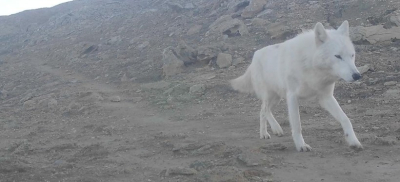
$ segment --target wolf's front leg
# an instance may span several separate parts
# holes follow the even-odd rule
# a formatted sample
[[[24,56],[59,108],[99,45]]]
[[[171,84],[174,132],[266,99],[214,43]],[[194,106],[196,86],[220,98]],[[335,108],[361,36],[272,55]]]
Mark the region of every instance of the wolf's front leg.
[[[344,131],[345,138],[347,142],[350,146],[358,149],[362,149],[363,148],[361,144],[357,138],[354,132],[353,127],[349,119],[343,111],[336,100],[333,95],[327,95],[319,99],[320,105],[324,108],[338,121],[339,121]]]
[[[306,151],[311,151],[312,148],[307,144],[304,141],[302,134],[302,130],[300,120],[299,107],[298,100],[296,95],[292,93],[288,93],[287,96],[287,101],[289,116],[290,126],[291,124],[292,136],[297,150],[301,152]]]

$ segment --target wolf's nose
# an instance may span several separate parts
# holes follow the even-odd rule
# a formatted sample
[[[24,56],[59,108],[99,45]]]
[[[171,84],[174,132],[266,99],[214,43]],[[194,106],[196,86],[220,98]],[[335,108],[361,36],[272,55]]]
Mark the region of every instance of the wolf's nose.
[[[358,73],[354,73],[352,76],[354,80],[359,80],[361,77],[362,76]]]

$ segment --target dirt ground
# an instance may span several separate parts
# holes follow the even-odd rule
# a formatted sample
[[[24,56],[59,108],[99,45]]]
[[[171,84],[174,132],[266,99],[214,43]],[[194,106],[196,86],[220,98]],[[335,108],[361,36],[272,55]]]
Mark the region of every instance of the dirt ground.
[[[396,26],[388,23],[387,15],[395,16],[400,3],[395,1],[272,1],[268,2],[258,18],[242,18],[241,14],[250,1],[201,0],[197,1],[163,1],[157,0],[141,1],[84,0],[67,3],[48,9],[34,10],[0,18],[0,182],[39,181],[64,181],[95,182],[99,181],[170,182],[186,181],[203,182],[245,182],[249,181],[270,182],[312,182],[316,181],[337,182],[397,182],[400,176],[400,159],[399,155],[400,123],[398,114],[400,110],[400,60],[400,42],[395,38],[385,42],[368,43],[364,41],[356,42],[357,66],[366,68],[361,82],[347,83],[341,81],[336,85],[335,96],[352,122],[357,135],[364,147],[361,151],[350,149],[345,142],[340,124],[314,101],[301,102],[301,116],[304,140],[314,149],[310,152],[296,152],[290,132],[285,101],[272,110],[285,133],[282,137],[274,136],[267,140],[259,139],[259,116],[260,102],[254,96],[238,93],[231,89],[227,81],[242,74],[250,63],[252,54],[256,49],[294,37],[298,29],[311,28],[319,20],[329,27],[334,27],[347,18],[352,26],[370,27],[375,25]],[[198,51],[203,46],[210,46],[217,51],[231,54],[234,61],[244,60],[227,68],[219,68],[215,56],[206,62],[199,61],[185,65],[182,71],[170,77],[163,76],[163,50],[169,46],[176,47],[181,40]],[[209,28],[216,19],[227,14],[240,20],[248,29],[248,35],[223,35],[211,32]],[[283,35],[272,31],[277,25],[285,27],[278,29]],[[245,2],[232,12],[231,4],[239,4]]]

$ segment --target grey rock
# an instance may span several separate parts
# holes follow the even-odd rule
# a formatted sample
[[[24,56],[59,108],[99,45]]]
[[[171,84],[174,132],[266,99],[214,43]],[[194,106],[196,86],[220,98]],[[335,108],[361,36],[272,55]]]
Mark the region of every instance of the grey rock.
[[[181,60],[186,64],[194,63],[197,59],[197,50],[194,49],[186,44],[186,42],[182,41],[180,41],[176,49],[175,50],[177,57],[177,58]]]
[[[383,25],[375,25],[377,26],[365,27],[361,26],[353,27],[350,28],[350,36],[353,42],[361,42],[365,41],[371,44],[381,43],[384,42],[388,42],[395,38],[399,38],[400,36],[400,27],[393,27],[389,29],[385,29]]]
[[[122,40],[121,36],[115,36],[111,38],[107,41],[107,44],[111,45],[121,42]]]
[[[249,32],[247,27],[242,21],[238,19],[234,19],[229,15],[224,15],[219,18],[209,26],[209,32],[205,34],[208,35],[215,32],[222,34],[221,35],[221,36],[224,34],[230,36],[238,36],[236,35],[244,36],[249,34]]]
[[[121,97],[116,95],[115,96],[111,96],[110,99],[111,102],[120,102],[121,101]]]
[[[192,26],[187,32],[187,35],[191,35],[198,34],[200,31],[202,27],[202,25],[196,25]]]
[[[398,27],[400,27],[400,16],[391,16],[389,19],[390,22],[394,24]]]
[[[282,40],[286,39],[286,38],[297,34],[301,32],[301,30],[299,29],[292,29],[286,24],[288,23],[284,21],[282,22],[278,22],[269,24],[267,27],[267,31],[268,33],[271,37],[271,39],[282,39]]]
[[[52,98],[50,98],[47,103],[49,109],[53,109],[57,107],[58,103],[58,101],[56,99]]]
[[[224,53],[219,53],[217,57],[217,62],[216,60],[217,65],[221,68],[226,68],[232,65],[232,55]]]
[[[400,99],[400,90],[398,89],[390,89],[386,91],[383,95],[385,98],[390,99]]]
[[[240,10],[245,8],[246,7],[250,4],[250,0],[230,0],[227,6],[228,6],[228,10],[231,12],[236,12]]]
[[[25,101],[23,104],[23,108],[28,111],[36,109],[36,101],[32,100],[27,100],[29,101]]]
[[[201,62],[208,63],[213,59],[217,57],[218,52],[220,52],[220,49],[214,46],[199,46],[197,50],[197,60]]]
[[[129,81],[129,80],[126,74],[124,73],[122,77],[121,78],[121,82],[125,82]]]
[[[191,94],[196,94],[200,95],[204,94],[204,93],[206,89],[205,85],[203,84],[196,84],[198,85],[194,85],[190,87],[189,92]]]
[[[264,177],[271,176],[272,174],[271,172],[267,172],[263,170],[257,169],[249,169],[245,171],[244,170],[243,174],[245,178],[252,180],[256,180]]]
[[[241,15],[241,17],[246,18],[252,18],[256,16],[259,13],[264,10],[265,6],[265,5],[267,2],[267,0],[251,0],[249,5],[244,9]]]
[[[392,86],[397,84],[397,81],[387,81],[389,82],[385,82],[384,85],[385,86]]]
[[[360,74],[363,74],[370,70],[371,70],[371,65],[370,64],[366,64],[357,68],[359,70]]]
[[[171,83],[164,81],[161,81],[157,82],[148,83],[141,85],[142,90],[143,89],[150,90],[154,89],[157,90],[161,90],[167,88],[171,85]]]
[[[184,63],[182,60],[178,59],[172,47],[167,47],[169,48],[164,49],[163,54],[163,73],[165,77],[169,77],[180,73],[182,72],[184,67]]]
[[[234,59],[232,63],[233,66],[240,65],[238,64],[243,64],[245,59],[246,58],[241,57],[237,57],[239,58]]]
[[[150,44],[148,41],[146,41],[136,47],[139,49],[143,49],[151,45]]]
[[[197,174],[197,171],[195,169],[189,168],[184,168],[178,167],[176,168],[171,168],[166,171],[166,176],[179,175],[193,175]]]

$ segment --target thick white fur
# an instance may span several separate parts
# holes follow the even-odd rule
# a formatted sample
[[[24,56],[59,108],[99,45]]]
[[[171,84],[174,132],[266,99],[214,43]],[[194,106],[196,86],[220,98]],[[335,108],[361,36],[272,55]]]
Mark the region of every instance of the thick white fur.
[[[317,23],[314,29],[301,34],[294,38],[279,44],[271,45],[258,50],[254,54],[253,59],[245,74],[235,79],[230,81],[233,88],[241,92],[250,93],[255,93],[262,102],[260,114],[260,138],[267,139],[271,137],[267,131],[267,121],[269,122],[273,133],[279,136],[283,135],[283,131],[281,127],[275,119],[271,112],[271,108],[279,102],[282,98],[286,98],[289,112],[289,119],[292,131],[293,140],[298,151],[310,151],[311,147],[304,142],[300,120],[298,99],[303,99],[316,98],[322,107],[326,109],[343,127],[345,138],[350,146],[361,149],[362,147],[353,130],[352,124],[337,102],[333,95],[335,82],[341,79],[350,82],[359,79],[360,75],[355,65],[355,52],[354,47],[349,37],[349,24],[345,20],[337,30],[326,30],[321,23]]]

